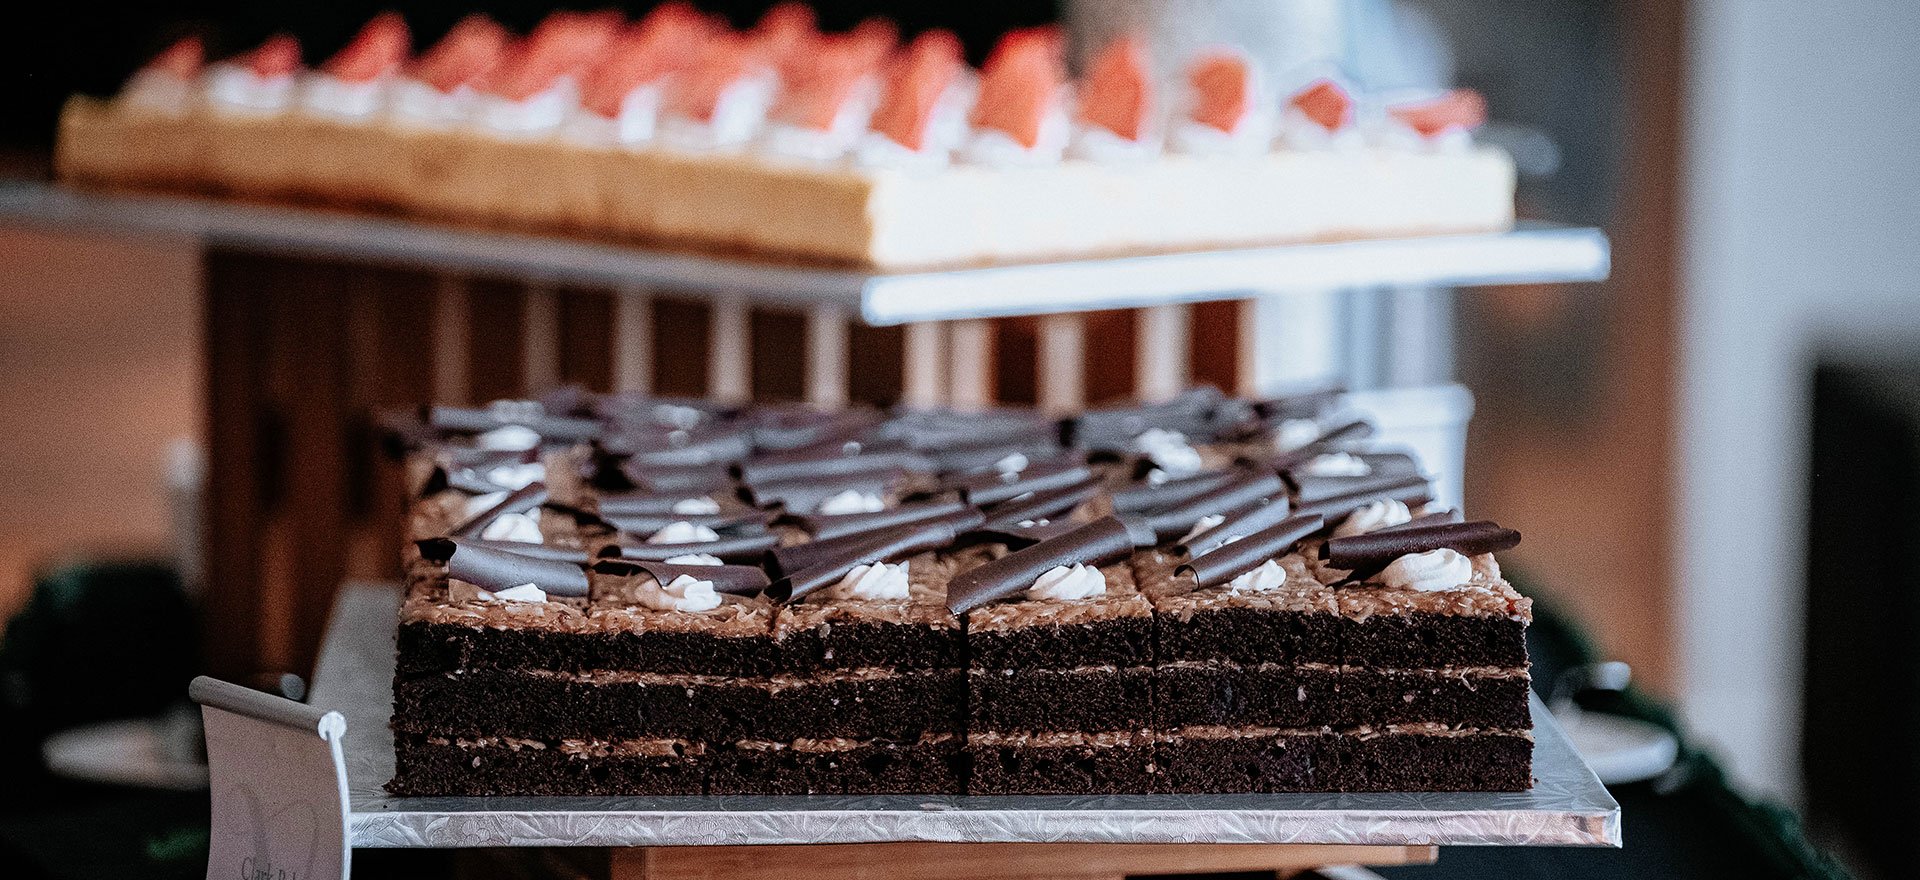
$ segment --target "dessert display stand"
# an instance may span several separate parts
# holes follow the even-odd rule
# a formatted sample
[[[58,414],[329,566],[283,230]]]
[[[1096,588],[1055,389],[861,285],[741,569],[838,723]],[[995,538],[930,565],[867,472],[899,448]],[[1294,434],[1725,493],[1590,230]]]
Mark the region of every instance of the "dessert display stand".
[[[339,592],[307,705],[204,678],[192,690],[206,712],[215,819],[209,876],[224,875],[243,862],[320,878],[345,873],[351,848],[428,847],[612,847],[615,878],[785,878],[800,866],[820,876],[918,878],[922,880],[1000,877],[1112,878],[1149,873],[1302,869],[1333,864],[1396,864],[1433,861],[1438,846],[1620,846],[1620,809],[1535,699],[1535,786],[1526,792],[1223,795],[1070,797],[836,796],[396,798],[384,792],[395,761],[389,728],[398,586],[351,583]]]

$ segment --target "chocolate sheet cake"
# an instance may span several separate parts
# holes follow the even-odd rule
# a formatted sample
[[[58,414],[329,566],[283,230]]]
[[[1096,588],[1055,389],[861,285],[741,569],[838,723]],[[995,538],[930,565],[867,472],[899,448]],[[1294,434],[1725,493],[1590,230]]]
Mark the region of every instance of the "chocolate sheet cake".
[[[434,407],[399,423],[415,485],[394,687],[398,795],[944,793],[1002,794],[1525,789],[1532,753],[1524,634],[1531,606],[1501,579],[1492,554],[1518,543],[1517,532],[1431,508],[1425,474],[1410,456],[1369,446],[1367,425],[1342,417],[1337,394],[1245,403],[1205,388],[1160,405],[1102,409],[1063,423],[1014,409],[977,414],[750,408],[576,393],[480,408]]]

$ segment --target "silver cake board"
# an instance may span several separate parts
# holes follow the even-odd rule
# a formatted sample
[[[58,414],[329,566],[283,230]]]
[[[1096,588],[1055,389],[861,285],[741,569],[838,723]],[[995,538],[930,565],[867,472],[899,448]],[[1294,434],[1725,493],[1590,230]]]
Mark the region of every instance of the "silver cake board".
[[[1620,807],[1576,753],[1537,697],[1533,702],[1536,784],[1530,791],[1510,793],[1420,793],[977,797],[943,796],[812,796],[399,798],[383,791],[395,768],[390,719],[399,587],[391,584],[348,584],[338,597],[315,674],[311,706],[344,715],[348,842],[355,848],[435,847],[677,847],[897,843],[1260,844],[1419,848],[1439,845],[1550,846],[1621,846]]]

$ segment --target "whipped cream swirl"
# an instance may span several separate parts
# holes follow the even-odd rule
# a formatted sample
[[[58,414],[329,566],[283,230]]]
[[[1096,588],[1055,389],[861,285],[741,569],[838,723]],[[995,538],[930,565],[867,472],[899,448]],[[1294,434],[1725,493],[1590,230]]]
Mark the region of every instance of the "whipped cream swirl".
[[[1451,549],[1441,548],[1436,550],[1402,556],[1396,559],[1380,572],[1376,579],[1390,587],[1427,592],[1451,590],[1471,582],[1473,574],[1473,564],[1471,559]]]
[[[854,514],[879,512],[885,509],[885,502],[876,494],[849,488],[833,495],[822,501],[816,509],[817,513],[827,515]]]
[[[1304,474],[1320,477],[1357,477],[1370,475],[1373,469],[1365,460],[1346,452],[1337,452],[1317,456],[1311,460],[1301,469]]]
[[[879,562],[859,565],[850,570],[840,581],[828,590],[830,597],[838,599],[856,599],[873,601],[890,600],[903,600],[909,597],[909,562],[895,564]]]
[[[1385,499],[1366,504],[1352,512],[1332,533],[1334,538],[1362,535],[1379,529],[1406,523],[1413,518],[1405,503],[1395,499]]]
[[[1150,428],[1133,439],[1134,450],[1145,456],[1168,477],[1178,477],[1191,475],[1202,469],[1204,463],[1200,451],[1189,444],[1185,435],[1179,432],[1160,428]]]
[[[543,543],[543,538],[538,519],[539,511],[535,510],[524,513],[509,513],[501,515],[485,526],[480,535],[481,539],[525,543]]]
[[[640,603],[651,609],[666,611],[706,611],[718,607],[722,601],[712,581],[698,579],[690,575],[680,574],[664,585],[656,579],[649,579],[640,586],[637,597]]]
[[[646,540],[650,544],[678,544],[715,542],[719,540],[718,532],[708,526],[683,520],[671,523],[657,531]]]
[[[1034,600],[1075,600],[1104,595],[1106,591],[1106,581],[1104,575],[1096,568],[1077,563],[1070,566],[1057,566],[1041,574],[1026,592],[1026,598]]]
[[[1234,578],[1229,584],[1230,592],[1266,592],[1278,589],[1285,585],[1287,578],[1285,570],[1277,561],[1269,559],[1257,567]]]

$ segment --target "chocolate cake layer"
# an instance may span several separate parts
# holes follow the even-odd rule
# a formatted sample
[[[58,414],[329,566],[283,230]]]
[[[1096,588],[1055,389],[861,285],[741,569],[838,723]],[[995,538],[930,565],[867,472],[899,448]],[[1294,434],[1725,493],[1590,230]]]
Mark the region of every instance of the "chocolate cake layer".
[[[708,792],[715,795],[734,794],[938,794],[964,791],[964,761],[958,735],[934,735],[906,741],[801,739],[788,743],[745,741],[714,752],[709,763]]]
[[[1531,786],[1532,739],[1526,731],[1434,729],[1425,733],[1413,730],[1308,731],[1243,728],[1186,729],[1158,744],[1159,791],[1170,793],[1262,793],[1316,791],[1519,791]]]
[[[1154,729],[1168,730],[1197,725],[1258,725],[1287,728],[1441,722],[1491,728],[1524,728],[1530,725],[1527,696],[1529,680],[1524,669],[1436,670],[1400,670],[1320,665],[1263,664],[1246,666],[1218,661],[1169,663],[1154,670]]]
[[[1108,582],[1107,595],[1070,601],[1018,600],[985,605],[967,612],[967,640],[971,667],[983,669],[1062,669],[1107,665],[1132,668],[1153,663],[1152,604],[1134,590],[1131,567],[1124,562],[1100,569]]]
[[[967,676],[970,719],[968,730],[986,732],[1102,731],[1144,726],[1152,716],[1153,670],[1146,668],[1121,668],[1109,666],[1074,669],[1036,669],[970,670]]]
[[[409,621],[399,626],[397,673],[401,678],[479,668],[535,668],[574,671],[616,669],[654,672],[760,676],[797,669],[800,662],[768,635],[725,636],[695,631],[650,631],[618,630],[576,631],[477,626]]]
[[[969,733],[966,749],[969,766],[968,795],[1020,794],[1102,794],[1151,793],[1161,790],[1155,738],[1145,730],[1099,733],[1000,734]]]
[[[577,739],[548,742],[528,739],[490,738],[462,739],[440,736],[402,735],[396,737],[396,776],[385,787],[398,796],[605,795],[654,796],[703,794],[705,790],[705,746],[673,739],[608,743]]]
[[[926,732],[954,732],[963,729],[963,673],[958,670],[896,672],[880,669],[757,678],[612,672],[562,673],[480,669],[395,682],[396,727],[410,731],[468,735],[509,735],[533,738],[586,737],[612,738],[673,737],[718,742],[750,737],[783,741],[805,737],[914,738]]]

